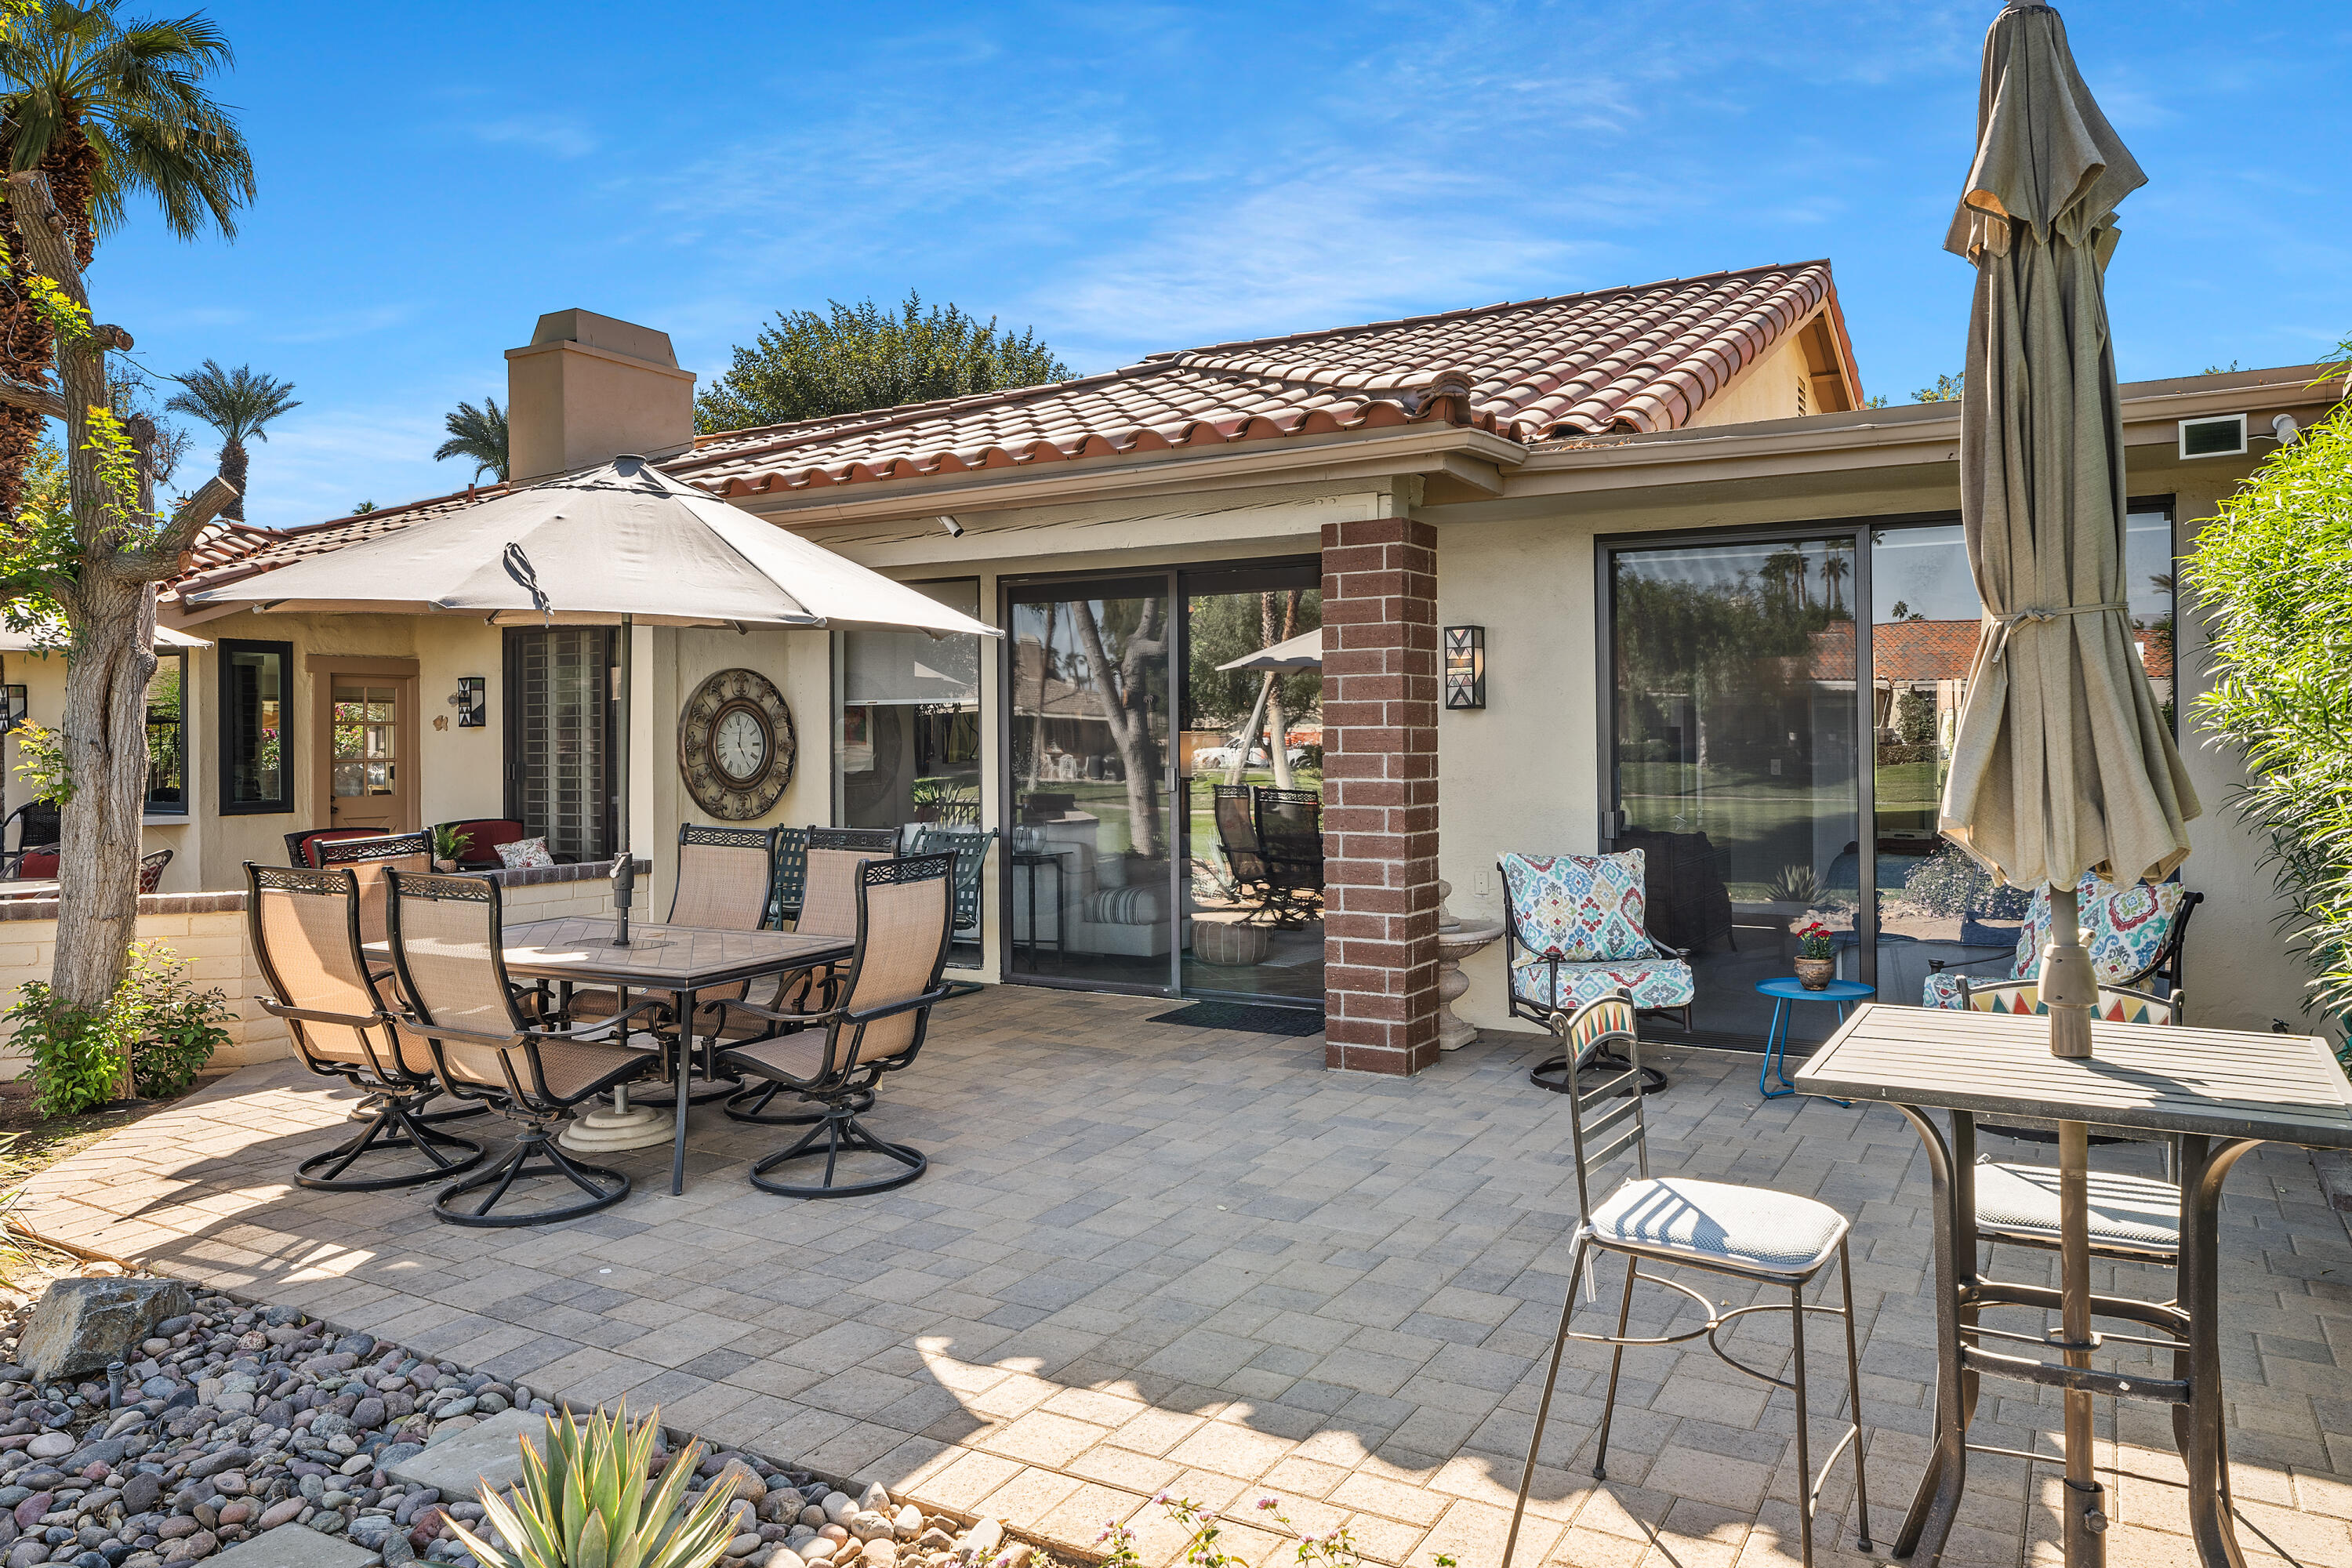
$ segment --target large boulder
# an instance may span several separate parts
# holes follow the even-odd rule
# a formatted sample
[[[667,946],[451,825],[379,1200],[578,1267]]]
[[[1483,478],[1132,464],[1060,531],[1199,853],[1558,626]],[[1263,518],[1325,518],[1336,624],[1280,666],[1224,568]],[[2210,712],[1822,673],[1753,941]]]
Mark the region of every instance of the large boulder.
[[[193,1306],[187,1288],[177,1280],[118,1278],[71,1278],[52,1282],[37,1304],[19,1345],[17,1359],[36,1382],[51,1383],[105,1369],[110,1362],[137,1360],[140,1343],[163,1321],[188,1313]]]

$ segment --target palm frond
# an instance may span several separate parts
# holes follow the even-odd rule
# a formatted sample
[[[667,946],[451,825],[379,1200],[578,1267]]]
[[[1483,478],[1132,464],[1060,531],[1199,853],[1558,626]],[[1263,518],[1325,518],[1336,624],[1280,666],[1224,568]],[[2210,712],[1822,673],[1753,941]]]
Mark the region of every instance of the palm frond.
[[[172,378],[182,386],[165,404],[167,410],[186,414],[213,426],[227,444],[268,439],[266,426],[301,404],[292,397],[293,384],[252,370],[248,364],[226,371],[215,360],[208,359],[195,369]]]
[[[464,402],[445,418],[445,427],[450,437],[435,449],[436,461],[457,458],[472,459],[476,477],[488,470],[503,483],[509,474],[509,419],[494,397],[486,396],[481,407]]]

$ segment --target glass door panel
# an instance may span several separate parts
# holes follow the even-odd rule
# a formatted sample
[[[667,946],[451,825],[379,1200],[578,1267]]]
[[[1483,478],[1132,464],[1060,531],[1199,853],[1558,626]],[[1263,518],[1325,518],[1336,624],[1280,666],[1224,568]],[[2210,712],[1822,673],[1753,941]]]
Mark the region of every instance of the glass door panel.
[[[1319,1005],[1323,996],[1320,666],[1292,658],[1280,669],[1224,668],[1320,627],[1319,564],[1186,576],[1185,676],[1180,784],[1189,927],[1180,981],[1185,994],[1238,995]]]
[[[1165,993],[1172,987],[1178,924],[1171,838],[1170,579],[1155,577],[1013,590],[1010,609],[1009,736],[1008,975]]]
[[[398,686],[358,677],[331,678],[330,717],[330,814],[333,826],[392,832],[402,826],[396,749]]]
[[[1864,856],[1859,839],[1854,540],[1845,533],[1807,539],[1732,542],[1612,552],[1614,848],[1644,850],[1650,931],[1662,942],[1689,950],[1697,987],[1693,1020],[1698,1040],[1760,1045],[1773,1012],[1757,983],[1793,973],[1793,926],[1814,915],[1834,930],[1841,978],[1864,978],[1856,935]],[[1819,1041],[1836,1022],[1832,1008],[1793,1007],[1792,1042]]]

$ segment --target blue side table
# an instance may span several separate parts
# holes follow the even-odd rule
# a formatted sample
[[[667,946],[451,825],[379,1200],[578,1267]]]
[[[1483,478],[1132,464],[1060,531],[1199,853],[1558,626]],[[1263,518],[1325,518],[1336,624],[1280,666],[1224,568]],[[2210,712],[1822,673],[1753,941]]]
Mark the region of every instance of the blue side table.
[[[1793,1001],[1829,1002],[1836,1006],[1840,1023],[1845,1018],[1847,1004],[1873,997],[1875,987],[1859,983],[1832,979],[1822,990],[1808,989],[1794,976],[1771,979],[1757,983],[1757,992],[1775,998],[1775,1008],[1759,1081],[1759,1094],[1767,1100],[1797,1093],[1785,1074],[1785,1049]],[[1771,1087],[1776,1079],[1780,1087]]]

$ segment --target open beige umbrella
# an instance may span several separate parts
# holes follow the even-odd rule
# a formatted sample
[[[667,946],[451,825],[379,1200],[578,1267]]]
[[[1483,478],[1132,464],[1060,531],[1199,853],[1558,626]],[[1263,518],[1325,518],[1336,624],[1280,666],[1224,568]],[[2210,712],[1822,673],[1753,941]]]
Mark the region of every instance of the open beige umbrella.
[[[1218,665],[1219,671],[1280,672],[1285,673],[1319,668],[1322,662],[1322,633],[1318,628],[1275,644],[1263,649]]]
[[[1960,456],[1963,518],[1972,571],[1986,610],[1939,816],[1942,832],[2013,884],[2051,889],[2051,941],[2039,974],[2055,1056],[2087,1058],[2095,983],[2080,935],[2077,881],[2089,869],[2119,882],[2166,876],[2189,851],[2186,826],[2200,808],[2136,651],[2122,568],[2126,493],[2116,379],[2102,283],[2116,241],[2115,205],[2146,178],[2083,83],[2054,9],[2011,0],[1985,40],[1977,153],[1946,245],[1978,268],[1966,367]],[[2061,1122],[2062,1326],[2069,1365],[2087,1366],[2090,1338],[2085,1127]],[[2103,1515],[2091,1462],[2091,1394],[2066,1391],[2064,1551],[2069,1565],[2096,1562]]]

